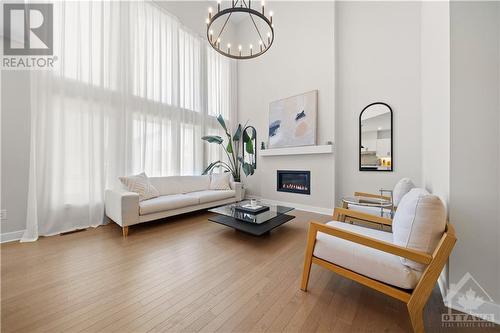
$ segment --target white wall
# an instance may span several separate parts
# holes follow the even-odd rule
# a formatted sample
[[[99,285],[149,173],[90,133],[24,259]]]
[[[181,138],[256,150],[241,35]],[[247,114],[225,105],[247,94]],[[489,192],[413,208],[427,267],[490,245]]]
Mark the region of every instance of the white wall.
[[[439,196],[446,205],[449,201],[450,173],[450,33],[449,2],[445,1],[439,2],[423,2],[421,16],[421,95],[422,129],[422,185],[429,191]]]
[[[451,23],[451,110],[450,213],[450,220],[456,227],[458,241],[450,259],[450,283],[457,283],[466,272],[470,272],[497,303],[496,319],[500,321],[500,163],[500,2],[476,2],[454,2],[450,3]]]
[[[1,227],[2,241],[11,237],[17,238],[22,235],[16,232],[25,230],[28,185],[29,165],[30,127],[30,90],[29,71],[19,71],[3,70],[1,74],[1,176],[1,209],[6,210],[7,219],[1,221]]]
[[[420,107],[420,4],[416,2],[337,2],[336,17],[337,52],[336,113],[336,183],[337,203],[342,196],[351,195],[355,191],[361,191],[377,193],[380,188],[392,188],[400,178],[409,177],[417,184],[421,184],[421,130]],[[394,114],[393,124],[394,172],[359,172],[358,128],[359,114],[366,105],[376,101],[386,102],[392,107]]]
[[[327,141],[333,141],[334,135],[335,88],[334,84],[335,78],[334,69],[335,49],[334,38],[335,6],[333,2],[311,2],[269,2],[268,9],[274,11],[275,33],[276,39],[270,50],[262,56],[251,60],[238,61],[238,117],[240,122],[248,122],[257,128],[259,144],[268,140],[268,123],[269,103],[276,100],[317,89],[318,93],[318,127],[317,142],[323,144]],[[334,208],[334,159],[331,155],[314,155],[258,157],[258,168],[255,175],[244,180],[251,194],[270,199],[324,208]],[[311,170],[311,196],[276,191],[276,169]],[[241,39],[250,40],[249,34],[256,33],[252,31],[239,31]]]

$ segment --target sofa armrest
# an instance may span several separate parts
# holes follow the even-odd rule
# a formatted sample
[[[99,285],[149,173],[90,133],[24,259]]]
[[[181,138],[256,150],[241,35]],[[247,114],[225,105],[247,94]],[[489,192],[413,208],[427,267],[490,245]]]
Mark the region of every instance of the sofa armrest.
[[[231,181],[230,183],[231,189],[235,190],[235,196],[238,201],[240,201],[244,199],[243,196],[243,187],[241,182],[239,182]]]
[[[107,189],[105,192],[105,211],[107,216],[112,220],[123,227],[139,223],[139,194],[117,189]]]

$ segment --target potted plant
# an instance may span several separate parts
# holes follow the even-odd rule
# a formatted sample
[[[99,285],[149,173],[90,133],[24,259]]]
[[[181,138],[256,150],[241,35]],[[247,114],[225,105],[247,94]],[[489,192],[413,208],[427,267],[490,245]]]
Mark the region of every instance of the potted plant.
[[[201,139],[207,142],[220,145],[223,150],[226,154],[228,162],[220,160],[210,163],[204,171],[203,175],[213,172],[213,169],[218,168],[222,168],[226,172],[231,172],[235,182],[241,182],[241,169],[246,176],[254,175],[256,167],[256,147],[257,137],[255,128],[252,126],[243,126],[239,123],[234,134],[229,131],[222,116],[220,115],[216,118],[225,133],[227,138],[225,139],[217,135],[205,136]]]

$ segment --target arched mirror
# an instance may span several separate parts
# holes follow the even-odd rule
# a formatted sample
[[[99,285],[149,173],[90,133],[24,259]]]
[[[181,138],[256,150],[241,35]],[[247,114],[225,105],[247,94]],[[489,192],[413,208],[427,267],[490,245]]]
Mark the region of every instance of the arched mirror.
[[[359,123],[359,145],[360,149],[359,162],[359,171],[393,171],[394,157],[393,152],[392,109],[388,104],[380,102],[375,102],[365,107],[360,114]]]

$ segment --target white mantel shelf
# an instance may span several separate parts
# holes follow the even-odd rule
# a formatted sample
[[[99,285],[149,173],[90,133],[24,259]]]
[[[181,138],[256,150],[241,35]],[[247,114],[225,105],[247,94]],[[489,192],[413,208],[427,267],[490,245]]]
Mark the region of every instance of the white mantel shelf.
[[[259,152],[261,156],[269,156],[292,155],[298,155],[321,154],[329,154],[333,153],[333,145],[318,145],[314,146],[304,146],[296,147],[280,148],[260,150]]]

